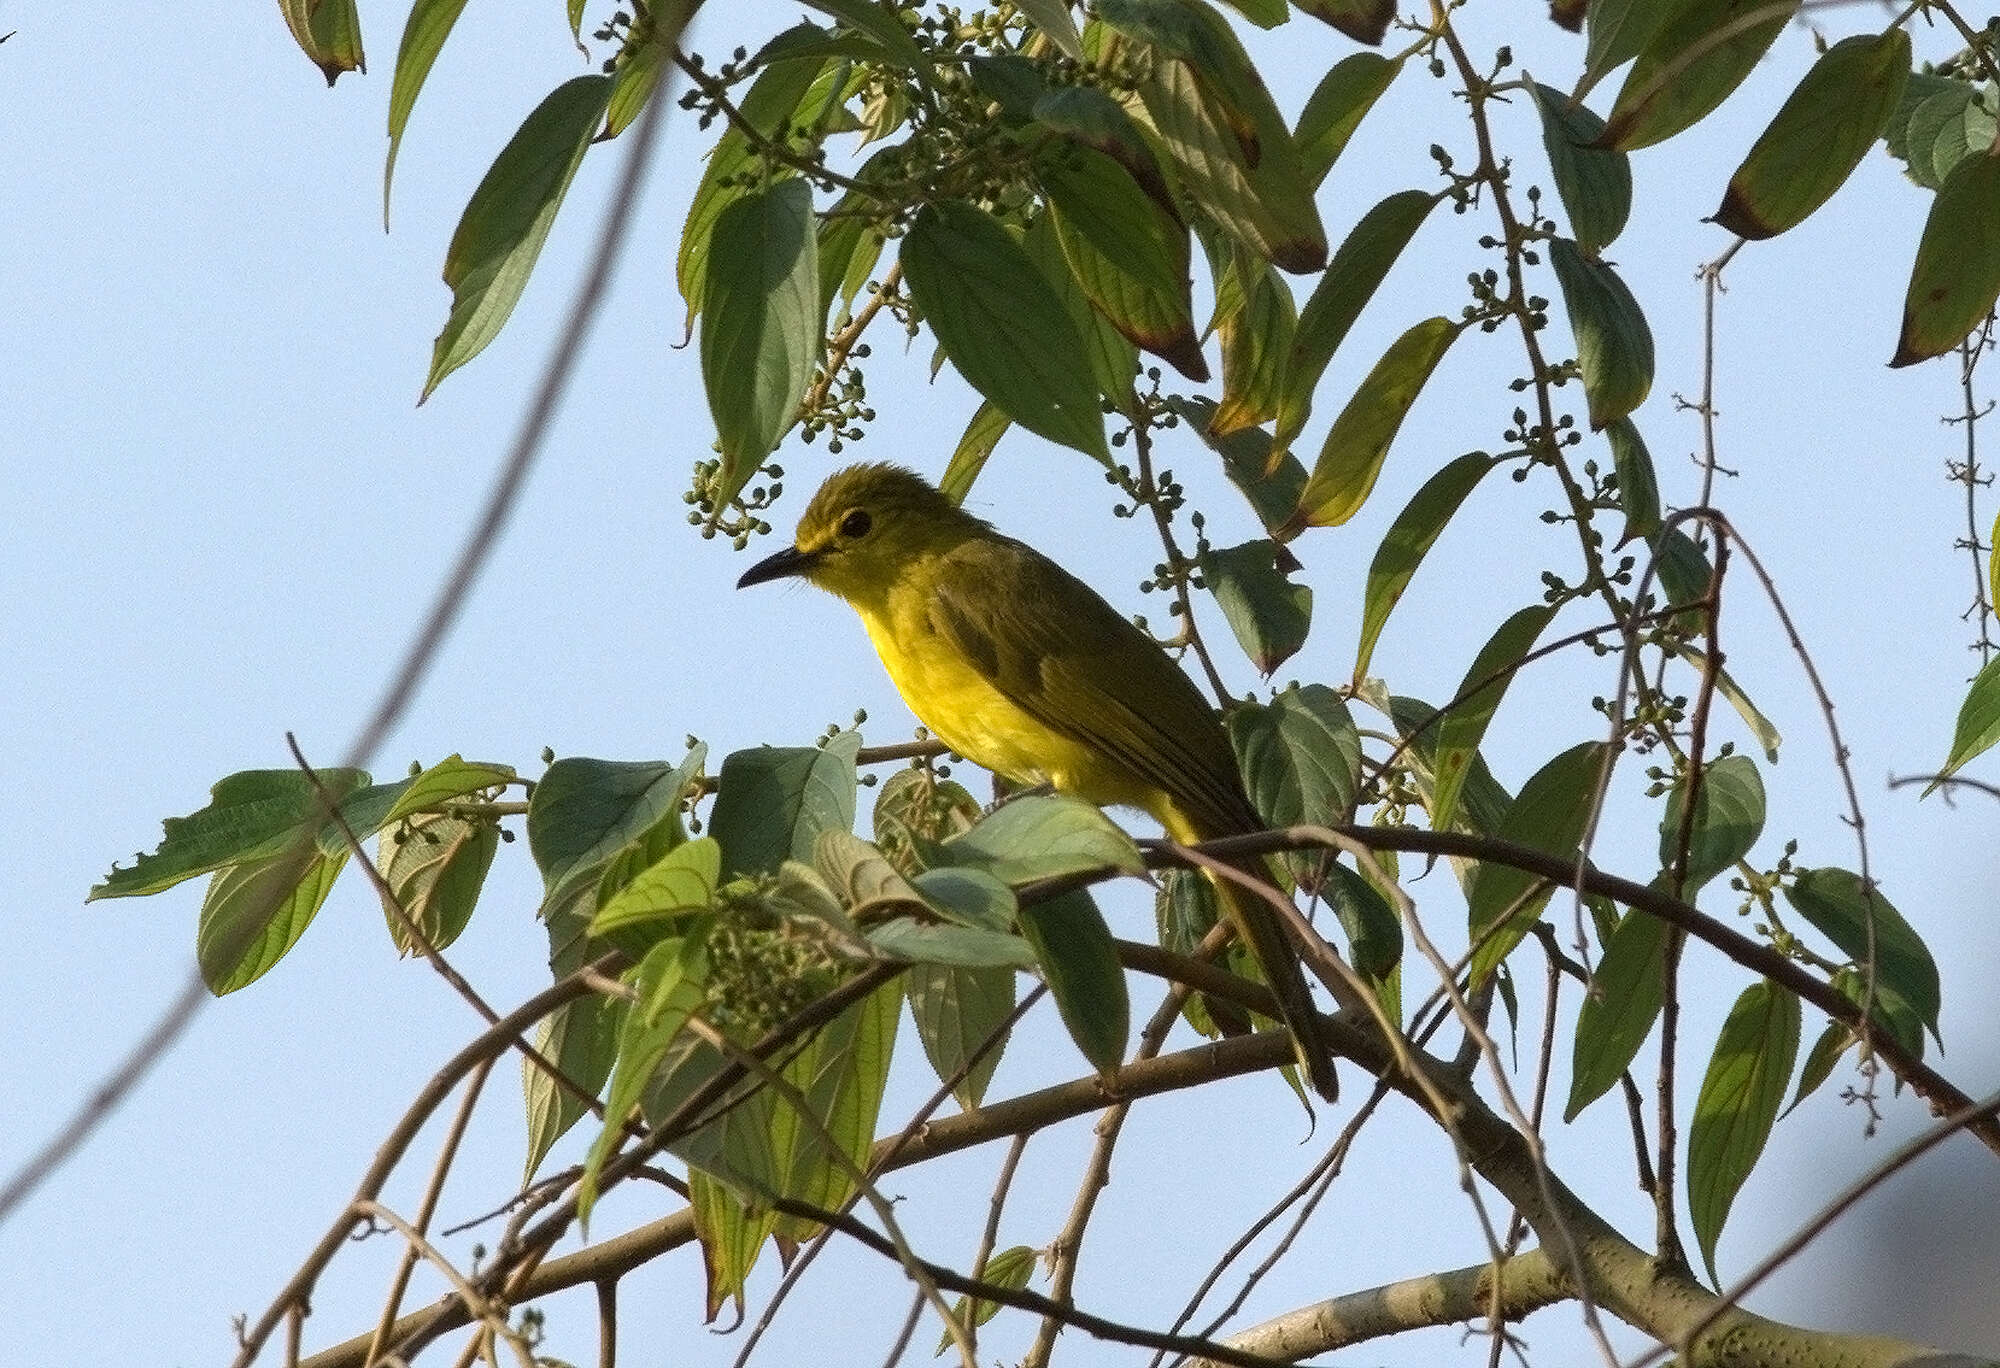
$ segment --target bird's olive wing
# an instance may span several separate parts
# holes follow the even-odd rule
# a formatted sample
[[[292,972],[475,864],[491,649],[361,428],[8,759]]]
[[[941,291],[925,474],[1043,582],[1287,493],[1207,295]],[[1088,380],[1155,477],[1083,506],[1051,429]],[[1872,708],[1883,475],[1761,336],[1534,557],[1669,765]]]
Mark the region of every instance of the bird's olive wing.
[[[1088,586],[1036,551],[1005,538],[991,537],[965,542],[939,562],[931,620],[1004,695],[1043,724],[1092,748],[1171,800],[1207,836],[1255,829],[1260,825],[1244,794],[1228,740],[1208,702],[1153,639],[1117,612]]]

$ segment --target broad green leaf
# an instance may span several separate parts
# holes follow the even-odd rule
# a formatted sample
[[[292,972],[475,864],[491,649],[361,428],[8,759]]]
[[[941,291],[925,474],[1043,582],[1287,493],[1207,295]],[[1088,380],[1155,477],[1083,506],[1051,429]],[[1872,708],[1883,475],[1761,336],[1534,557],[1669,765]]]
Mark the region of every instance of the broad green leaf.
[[[895,7],[877,0],[805,0],[806,4],[839,20],[848,27],[867,36],[880,44],[889,61],[911,72],[919,83],[928,86],[932,78],[930,57],[915,41],[903,23]]]
[[[1405,758],[1412,762],[1421,798],[1428,804],[1435,801],[1436,783],[1432,765],[1436,748],[1436,709],[1420,699],[1397,696],[1386,699],[1388,712],[1405,747]],[[1493,776],[1482,755],[1476,753],[1462,783],[1451,829],[1490,835],[1497,831],[1513,799]],[[1469,871],[1472,866],[1458,866]]]
[[[999,118],[1010,127],[1020,127],[1032,121],[1037,102],[1049,89],[1041,67],[1035,62],[1015,52],[967,58],[966,71],[974,88],[997,105]]]
[[[1762,714],[1725,668],[1717,673],[1717,689],[1737,712],[1761,747],[1769,762],[1777,764],[1782,737],[1770,720]],[[1682,642],[1676,649],[1698,673],[1707,669],[1705,653]]]
[[[1160,53],[1138,91],[1148,116],[1191,196],[1237,241],[1283,270],[1295,273],[1318,270],[1325,264],[1327,244],[1303,161],[1286,125],[1225,22],[1191,0],[1157,0],[1144,7],[1125,0],[1119,9],[1182,9],[1200,26],[1212,23],[1195,40],[1212,42],[1220,54],[1203,66]]]
[[[804,20],[775,35],[752,55],[747,65],[748,69],[758,71],[785,60],[828,57],[843,58],[858,62],[885,62],[886,55],[882,45],[865,35],[849,29],[832,29]]]
[[[1977,89],[1967,81],[1913,70],[1909,75],[1902,94],[1883,131],[1884,145],[1891,156],[1910,163],[1919,159],[1911,151],[1911,123],[1918,109],[1935,96],[1948,93],[1962,99],[1971,99]],[[1914,180],[1917,173],[1916,165],[1905,168]]]
[[[1260,673],[1267,678],[1304,645],[1311,621],[1312,591],[1308,585],[1293,583],[1277,563],[1282,548],[1270,540],[1256,540],[1233,548],[1201,550],[1196,558],[1206,587],[1213,594],[1238,642]]]
[[[388,229],[390,187],[402,136],[417,98],[442,47],[465,6],[467,0],[414,0],[401,38],[392,81],[388,110],[389,148],[385,163],[383,187],[384,229]]]
[[[1926,188],[1938,190],[1961,161],[1991,149],[1996,127],[1990,90],[1954,85],[1922,102],[1913,112],[1904,131],[1909,154],[1907,170],[1911,178]]]
[[[927,1057],[942,1082],[957,1073],[1015,1008],[1017,988],[1012,967],[961,968],[932,964],[915,964],[903,979],[917,1034]],[[977,1109],[1000,1058],[1005,1040],[1004,1036],[973,1063],[952,1091],[962,1110]]]
[[[1389,59],[1375,53],[1362,52],[1350,55],[1334,65],[1321,80],[1300,113],[1294,134],[1309,185],[1317,190],[1365,116],[1401,71],[1404,58]]]
[[[1551,87],[1531,82],[1528,87],[1541,116],[1544,145],[1559,195],[1570,220],[1571,235],[1586,253],[1595,257],[1621,233],[1630,213],[1632,189],[1629,161],[1624,153],[1601,146],[1606,124],[1594,112]]]
[[[984,400],[973,416],[952,455],[939,484],[940,491],[954,504],[961,504],[993,451],[1011,425],[1011,420],[992,400]]]
[[[678,286],[688,307],[690,327],[705,294],[712,230],[719,216],[729,203],[749,191],[744,182],[758,182],[757,168],[762,159],[749,134],[732,122],[714,144],[681,230],[677,269]],[[818,57],[778,61],[761,72],[738,103],[742,119],[761,141],[773,140],[789,125],[829,63]],[[762,169],[770,178],[784,178],[797,174],[791,167],[776,164]]]
[[[1653,338],[1642,311],[1622,280],[1610,266],[1587,257],[1574,241],[1555,237],[1546,244],[1562,290],[1577,349],[1578,366],[1588,401],[1590,423],[1594,431],[1633,412],[1649,393],[1654,371]]]
[[[1796,996],[1761,979],[1742,992],[1722,1028],[1697,1098],[1690,1125],[1687,1161],[1687,1196],[1693,1229],[1711,1281],[1717,1281],[1714,1249],[1735,1197],[1760,1156],[1785,1094],[1797,1053],[1800,1030],[1800,1006]]]
[[[706,1286],[705,1319],[713,1324],[726,1304],[734,1301],[737,1318],[741,1318],[748,1277],[777,1223],[777,1215],[767,1207],[750,1208],[728,1183],[697,1167],[690,1175],[690,1207],[702,1253]],[[760,1118],[769,1114],[769,1093],[760,1093],[738,1107],[746,1117],[753,1107]]]
[[[1841,1057],[1857,1042],[1852,1031],[1840,1022],[1830,1020],[1806,1055],[1792,1099],[1780,1116],[1787,1115],[1830,1078]]]
[[[840,900],[856,922],[875,922],[899,915],[928,916],[932,906],[877,847],[844,828],[833,828],[820,832],[814,846],[814,869]],[[1001,892],[1011,898],[1011,893],[1001,885]]]
[[[1692,903],[1701,888],[1747,855],[1762,832],[1766,811],[1764,784],[1752,759],[1737,753],[1717,760],[1703,768],[1701,788],[1690,832],[1690,842],[1679,888],[1668,886],[1668,891]],[[1660,828],[1660,859],[1663,876],[1670,875],[1680,858],[1679,843],[1684,814],[1685,774],[1671,788]]]
[[[1882,988],[1879,982],[1871,992],[1866,976],[1854,968],[1844,967],[1832,974],[1831,985],[1858,1007],[1865,1009],[1872,1023],[1917,1059],[1924,1055],[1926,1024],[1904,996]]]
[[[1900,999],[1937,1037],[1941,997],[1938,968],[1922,938],[1878,888],[1870,891],[1856,874],[1837,868],[1804,869],[1783,889],[1789,904],[1851,959],[1864,976],[1873,965],[1874,989],[1878,997]]]
[[[1639,432],[1627,416],[1606,424],[1604,431],[1612,452],[1618,488],[1619,505],[1627,520],[1621,543],[1636,538],[1651,539],[1661,527],[1661,510],[1656,474],[1650,454]]]
[[[1653,539],[1654,571],[1666,605],[1696,607],[1707,599],[1714,573],[1706,552],[1679,526],[1662,529]],[[1677,622],[1684,630],[1695,631],[1701,621],[1697,612],[1681,614]]]
[[[284,854],[258,861],[233,864],[217,873],[200,908],[196,944],[197,961],[205,984],[217,997],[238,990],[268,972],[298,940],[323,903],[348,854],[344,851],[331,856],[316,852],[306,855]]]
[[[1493,835],[1500,839],[1539,849],[1565,859],[1573,859],[1593,805],[1604,753],[1603,742],[1582,743],[1554,757],[1524,783]],[[1555,889],[1539,876],[1495,863],[1480,864],[1467,893],[1471,940],[1475,945],[1468,977],[1475,985],[1499,965],[1530,930]]]
[[[1062,1019],[1084,1057],[1102,1076],[1111,1076],[1122,1061],[1130,1031],[1130,1008],[1124,976],[1107,923],[1086,890],[1076,890],[1019,909],[1018,917],[1022,935],[1033,948],[1037,963],[1055,1001]]]
[[[563,83],[542,101],[501,151],[468,202],[446,254],[442,277],[453,293],[452,309],[434,345],[432,360],[420,400],[429,396],[444,377],[473,358],[495,338],[520,298],[567,189],[604,115],[612,83],[608,76],[582,76]]]
[[[1388,984],[1400,961],[1403,945],[1400,921],[1387,900],[1363,875],[1337,862],[1327,864],[1323,894],[1348,935],[1355,970],[1380,986]]]
[[[1337,825],[1351,820],[1360,777],[1361,737],[1343,700],[1323,684],[1288,687],[1267,705],[1249,702],[1231,710],[1224,721],[1252,802],[1267,827],[1283,828],[1301,824]],[[1307,855],[1307,867],[1318,863],[1318,856]]]
[[[1514,680],[1516,664],[1531,651],[1556,611],[1549,605],[1533,605],[1514,612],[1488,639],[1469,666],[1459,690],[1436,725],[1436,745],[1431,758],[1435,786],[1428,805],[1433,828],[1448,829],[1456,810],[1460,790],[1494,713]]]
[[[340,75],[350,70],[365,71],[365,61],[355,0],[280,0],[280,11],[298,46],[322,73],[329,87],[333,86]]]
[[[637,954],[648,954],[669,930],[680,928],[688,918],[707,911],[713,906],[721,872],[721,846],[712,838],[704,837],[681,843],[632,878],[602,904],[591,923],[590,933]]]
[[[811,185],[794,177],[733,200],[716,219],[702,302],[700,353],[705,392],[719,437],[722,466],[712,496],[718,505],[734,498],[792,425],[820,355],[824,317],[818,310],[820,295]]]
[[[1222,459],[1225,474],[1248,501],[1266,532],[1274,536],[1295,510],[1307,477],[1303,466],[1294,456],[1282,450],[1274,450],[1270,434],[1255,427],[1218,437],[1208,431],[1216,409],[1212,401],[1199,397],[1181,397],[1168,400],[1171,409],[1185,420]]]
[[[1775,7],[1771,0],[1681,0],[1662,18],[1634,62],[1606,121],[1605,145],[1627,151],[1658,143],[1691,126],[1717,107],[1747,76],[1798,9],[1799,0]],[[1760,12],[1770,16],[1754,23],[1741,22]]]
[[[1022,238],[1022,248],[1059,299],[1083,347],[1089,378],[1098,394],[1111,400],[1118,410],[1130,414],[1134,409],[1135,393],[1134,382],[1139,366],[1137,346],[1123,336],[1091,302],[1063,253],[1052,213],[1039,216]],[[934,366],[941,364],[943,352],[941,348]]]
[[[786,858],[811,863],[820,834],[827,830],[850,831],[853,827],[858,783],[854,760],[861,741],[857,732],[840,732],[821,747],[789,748],[762,747],[734,752],[725,759],[719,779],[719,789],[708,830],[722,847],[724,876],[775,872]]]
[[[1074,60],[1081,60],[1083,56],[1082,40],[1070,11],[1068,0],[1015,0],[1015,7],[1066,56]]]
[[[1164,358],[1194,381],[1206,380],[1209,373],[1193,328],[1189,273],[1189,234],[1184,224],[1153,200],[1118,160],[1089,146],[1052,139],[1034,158],[1034,170],[1070,271],[1090,302],[1119,332],[1135,344]]]
[[[970,865],[1015,886],[1038,879],[1108,868],[1134,874],[1143,873],[1144,864],[1133,840],[1095,806],[1068,796],[1030,793],[1010,799],[976,823],[970,830],[944,843],[943,853],[952,863]]]
[[[1093,86],[1074,85],[1051,87],[1038,97],[1033,111],[1036,121],[1069,141],[1088,146],[1114,158],[1165,213],[1179,216],[1178,202],[1144,129],[1126,108],[1104,91]]]
[[[605,1123],[587,1155],[578,1187],[578,1217],[586,1223],[597,1195],[597,1181],[606,1160],[616,1148],[647,1087],[688,1018],[704,1002],[708,976],[708,959],[704,936],[690,935],[664,940],[653,946],[627,976],[640,996],[625,1012],[618,1044],[617,1060],[605,1101]]]
[[[1312,396],[1330,361],[1361,312],[1440,197],[1426,191],[1409,190],[1390,195],[1370,209],[1342,243],[1300,313],[1285,367],[1273,442],[1286,449],[1303,429],[1311,408]]]
[[[1098,399],[1081,338],[1064,305],[1025,252],[993,217],[965,201],[947,200],[927,204],[904,239],[900,254],[911,295],[955,366],[973,388],[1027,430],[1111,464]]]
[[[618,1057],[626,1004],[619,1000],[593,995],[566,1004],[539,1024],[535,1038],[536,1052],[592,1097],[602,1090]],[[522,1181],[530,1181],[555,1142],[588,1112],[583,1102],[553,1081],[542,1068],[523,1058],[523,1083],[527,1122],[527,1149]]]
[[[1636,910],[1626,912],[1609,938],[1592,978],[1592,991],[1579,1010],[1574,1040],[1571,1087],[1563,1118],[1568,1124],[1619,1081],[1650,1034],[1664,996],[1664,955],[1669,929],[1665,921]]]
[[[114,867],[89,893],[87,899],[155,894],[187,879],[232,865],[261,862],[285,851],[317,816],[322,800],[310,778],[297,769],[244,771],[225,777],[212,786],[210,804],[184,818],[165,818],[163,839],[154,853],[138,855],[130,868]],[[369,783],[369,775],[361,770],[330,769],[317,772],[329,795],[338,802]]]
[[[671,39],[657,34],[629,46],[618,63],[610,96],[607,104],[605,124],[601,137],[607,139],[617,137],[636,120],[652,97],[666,68],[671,49]]]
[[[821,1209],[838,1209],[854,1188],[848,1166],[867,1170],[903,1000],[901,985],[885,985],[836,1021],[815,1043],[818,1048],[787,1066],[786,1072],[805,1097],[822,1125],[811,1125],[791,1113],[795,1134],[784,1193]],[[818,1224],[792,1216],[781,1216],[777,1230],[781,1238],[803,1240],[819,1232]],[[829,1138],[849,1162],[837,1163],[826,1148]]]
[[[1663,21],[1687,0],[1591,0],[1587,13],[1587,36],[1584,74],[1574,97],[1580,101],[1603,76],[1635,57],[1645,48]]]
[[[1344,523],[1361,507],[1374,484],[1396,434],[1429,377],[1459,333],[1460,326],[1441,316],[1419,321],[1392,343],[1333,423],[1300,498],[1298,509],[1277,536],[1284,541],[1309,526],[1334,526]]]
[[[994,1286],[1017,1291],[1026,1287],[1040,1259],[1040,1251],[1026,1246],[1014,1246],[993,1254],[984,1268],[980,1281]],[[1000,1309],[1001,1303],[960,1297],[954,1304],[953,1318],[961,1325],[984,1326]],[[951,1333],[947,1328],[935,1353],[941,1355],[952,1346]]]
[[[544,914],[568,902],[577,892],[594,886],[612,860],[678,809],[683,794],[698,772],[706,750],[697,747],[679,766],[661,762],[626,762],[567,757],[554,761],[533,790],[526,821],[529,848],[545,884]],[[596,911],[595,902],[582,913],[586,919]]]
[[[438,951],[448,947],[467,926],[500,841],[499,827],[491,821],[427,815],[405,819],[383,831],[376,863],[395,906],[384,900],[389,932],[400,953],[409,954],[422,948],[411,936],[403,918],[414,924],[424,944]]]
[[[1276,415],[1297,321],[1293,296],[1275,268],[1251,259],[1238,250],[1235,270],[1243,281],[1243,305],[1220,321],[1217,328],[1222,352],[1223,394],[1212,420],[1214,435],[1224,435],[1258,425]]]
[[[1366,44],[1373,45],[1380,43],[1395,13],[1395,0],[1295,0],[1298,8],[1329,24],[1344,35]]]
[[[1213,883],[1202,873],[1183,869],[1163,870],[1154,904],[1159,943],[1167,952],[1192,954],[1219,921],[1220,909]],[[1189,992],[1181,1015],[1199,1034],[1212,1039],[1222,1033],[1217,1020],[1226,1021],[1232,1030],[1248,1031],[1252,1026],[1247,1014],[1228,1001],[1212,1000],[1201,992]],[[1221,965],[1255,982],[1260,972],[1243,944],[1233,937],[1223,953]]]
[[[1917,250],[1906,295],[1899,342],[1891,367],[1908,365],[1948,352],[1987,317],[2000,293],[2000,157],[1972,156],[1960,161],[1938,191]]]
[[[938,843],[970,828],[982,814],[982,806],[963,786],[920,766],[896,771],[880,785],[870,818],[875,845],[907,875],[920,877]]]
[[[868,929],[865,938],[880,956],[922,964],[969,969],[1001,968],[1016,969],[1034,968],[1037,956],[1026,940],[1014,934],[952,923],[927,923],[901,916]]]
[[[980,869],[964,867],[942,867],[921,871],[912,882],[916,890],[934,911],[960,924],[995,931],[1007,932],[1013,929],[1018,902],[1012,889],[995,876]]]
[[[1385,624],[1424,558],[1477,483],[1498,463],[1495,458],[1483,452],[1470,452],[1446,464],[1421,487],[1391,525],[1371,562],[1366,582],[1361,633],[1353,675],[1357,683],[1365,676],[1373,651]]]
[[[1980,669],[1959,709],[1951,751],[1937,777],[1925,790],[1926,794],[1937,788],[1941,782],[2000,741],[2000,656]]]
[[[1763,239],[1782,233],[1807,218],[1838,190],[1876,140],[1899,101],[1910,71],[1911,45],[1907,29],[1893,27],[1881,35],[1856,35],[1828,48],[1794,90],[1732,176],[1713,221],[1744,238]]]
[[[337,805],[338,820],[329,820],[320,830],[317,844],[323,853],[332,854],[350,849],[348,833],[361,840],[415,814],[431,812],[452,801],[486,789],[502,787],[516,776],[511,766],[464,762],[456,753],[427,771],[395,783],[369,786],[355,791]]]
[[[1289,17],[1287,0],[1224,0],[1258,28],[1269,29],[1286,22]]]

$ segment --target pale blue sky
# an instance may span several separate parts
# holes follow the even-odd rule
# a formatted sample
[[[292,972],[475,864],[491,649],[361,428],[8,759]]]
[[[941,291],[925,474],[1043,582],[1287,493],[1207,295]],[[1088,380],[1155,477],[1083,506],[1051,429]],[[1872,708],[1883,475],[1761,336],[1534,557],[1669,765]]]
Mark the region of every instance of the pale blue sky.
[[[1,507],[5,508],[2,748],[15,767],[0,834],[13,945],[0,994],[1,1169],[41,1142],[178,989],[189,969],[199,884],[150,900],[82,905],[84,891],[233,769],[285,765],[284,731],[329,763],[356,729],[423,609],[508,439],[577,276],[620,149],[589,157],[521,307],[494,347],[413,408],[448,295],[437,273],[457,212],[502,140],[549,87],[582,69],[559,15],[469,11],[416,110],[400,161],[393,234],[379,226],[384,107],[404,4],[363,5],[373,73],[325,90],[274,14],[182,10],[135,41],[0,11],[9,118],[0,128]],[[1885,792],[1884,777],[1937,764],[1969,671],[1959,490],[1943,481],[1955,370],[1887,371],[1907,265],[1928,200],[1878,151],[1826,212],[1732,265],[1721,318],[1722,500],[1774,572],[1840,706],[1885,888],[1930,940],[1944,973],[1946,1067],[1975,1094],[1993,1080],[1992,810]],[[742,559],[689,533],[679,492],[711,433],[671,271],[679,224],[707,137],[675,111],[613,296],[544,457],[467,613],[374,773],[456,752],[536,770],[538,752],[676,758],[689,731],[721,751],[765,740],[795,744],[865,705],[871,739],[899,739],[910,725],[846,609],[803,588],[735,595]],[[164,1065],[0,1234],[0,1311],[19,1342],[59,1361],[214,1364],[231,1352],[230,1314],[259,1312],[338,1209],[406,1099],[478,1023],[427,967],[394,961],[373,896],[350,874],[291,957],[251,989],[208,1008]],[[1080,1296],[1107,1315],[1162,1322],[1233,1234],[1319,1155],[1345,1107],[1312,1139],[1276,1082],[1259,1078],[1137,1109],[1085,1261]],[[1610,253],[1647,308],[1660,349],[1655,393],[1639,416],[1672,504],[1694,497],[1696,425],[1671,399],[1699,388],[1697,265],[1728,239],[1697,220],[1812,55],[1796,29],[1715,120],[1635,159],[1635,220]],[[1482,1245],[1436,1132],[1390,1103],[1296,1257],[1252,1300],[1249,1315],[1479,1257]],[[1297,544],[1318,595],[1314,643],[1281,676],[1340,681],[1351,664],[1363,572],[1389,518],[1445,458],[1499,441],[1519,349],[1507,336],[1465,339],[1432,382],[1361,516]],[[1493,483],[1440,545],[1386,634],[1373,667],[1401,692],[1448,697],[1491,626],[1537,595],[1535,550],[1569,566],[1561,536],[1532,522],[1548,491]],[[1111,491],[1081,457],[1011,433],[973,497],[1006,528],[1051,547],[1124,606],[1158,555],[1141,526],[1104,517]],[[1733,578],[1725,644],[1741,680],[1786,731],[1769,832],[1799,835],[1805,863],[1854,862],[1820,720],[1747,577]],[[1880,1151],[1829,1089],[1781,1126],[1722,1243],[1724,1276],[1744,1270],[1818,1198]],[[1321,197],[1335,239],[1385,192],[1430,183],[1429,142],[1472,156],[1438,83],[1412,68],[1366,124]],[[811,1277],[761,1361],[874,1361],[908,1303],[900,1273],[844,1250]],[[1419,316],[1457,311],[1478,228],[1439,212],[1334,362],[1309,441],[1390,338]],[[884,424],[854,450],[937,473],[976,401],[953,375],[920,389],[928,342],[907,358],[882,337],[868,374]],[[546,982],[532,868],[520,844],[503,848],[482,911],[451,957],[494,1002],[515,1002]],[[1570,655],[1525,677],[1496,721],[1488,756],[1511,787],[1550,753],[1599,730],[1583,701],[1610,686],[1606,665]],[[688,1249],[626,1283],[624,1363],[727,1363],[738,1342],[699,1329],[699,1258]],[[997,1150],[890,1183],[925,1253],[969,1260]],[[1604,1106],[1551,1138],[1558,1169],[1633,1234],[1651,1228],[1629,1176],[1622,1117]],[[522,1138],[510,1064],[501,1068],[442,1215],[447,1224],[498,1204],[517,1181]],[[1080,1121],[1036,1140],[1002,1239],[1040,1245],[1058,1228],[1089,1133]],[[1824,1324],[1920,1332],[1827,1289],[1855,1266],[1829,1244],[1752,1304]],[[316,1296],[309,1348],[372,1324],[392,1253],[383,1242],[344,1254]],[[1350,43],[1303,18],[1255,46],[1288,112]],[[1568,85],[1581,51],[1527,7],[1487,2],[1465,19],[1479,52],[1496,17],[1517,16],[1516,57],[1547,82]],[[1213,516],[1218,545],[1252,535],[1249,516],[1184,436],[1163,454]],[[995,1092],[1079,1071],[1049,1013],[1018,1036]],[[1699,948],[1689,954],[1689,1041],[1707,1041],[1744,975]],[[710,6],[696,42],[718,53],[790,23],[791,6]],[[592,1312],[579,1297],[550,1302],[550,1353],[589,1362]],[[1653,827],[1614,816],[1602,860],[1645,878]],[[1337,1357],[1344,1363],[1421,1363],[1457,1343],[1451,1330]],[[1526,178],[1543,174],[1533,112],[1516,105],[1498,132]],[[1528,1322],[1536,1349],[1576,1354],[1573,1309]],[[932,1085],[906,1038],[885,1118]],[[600,1234],[658,1214],[652,1189],[606,1202]],[[1415,888],[1435,931],[1459,918],[1442,872]],[[1990,1162],[1959,1181],[1959,1211],[2000,1199]],[[783,451],[794,496],[828,467],[822,449]],[[1105,901],[1122,931],[1143,932],[1148,901],[1132,889]],[[408,1202],[428,1168],[423,1145],[389,1196]],[[1893,1099],[1887,1133],[1913,1129],[1919,1109]],[[1076,1339],[1072,1362],[1132,1361]]]

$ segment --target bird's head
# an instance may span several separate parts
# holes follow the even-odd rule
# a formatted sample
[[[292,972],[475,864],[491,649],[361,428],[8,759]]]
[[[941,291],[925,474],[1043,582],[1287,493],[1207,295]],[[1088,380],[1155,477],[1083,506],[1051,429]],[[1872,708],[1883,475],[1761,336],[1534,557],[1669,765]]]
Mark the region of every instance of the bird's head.
[[[852,602],[880,595],[909,567],[929,553],[948,549],[970,534],[985,530],[986,525],[958,507],[930,483],[908,470],[889,464],[860,464],[837,471],[822,484],[800,517],[793,544],[753,566],[739,579],[738,588],[794,575]]]

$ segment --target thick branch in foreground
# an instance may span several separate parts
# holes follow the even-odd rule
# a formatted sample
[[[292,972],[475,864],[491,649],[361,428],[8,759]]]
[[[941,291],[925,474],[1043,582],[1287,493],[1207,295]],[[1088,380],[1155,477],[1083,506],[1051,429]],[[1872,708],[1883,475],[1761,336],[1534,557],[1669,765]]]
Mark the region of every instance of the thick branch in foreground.
[[[1418,1054],[1423,1083],[1404,1075],[1372,1026],[1336,1017],[1327,1023],[1326,1038],[1342,1057],[1376,1074],[1459,1137],[1473,1168],[1519,1210],[1545,1246],[1568,1233],[1600,1307],[1678,1351],[1689,1368],[1791,1368],[1800,1363],[1846,1368],[1932,1368],[2000,1363],[1947,1356],[1908,1342],[1802,1329],[1731,1307],[1686,1273],[1667,1269],[1604,1221],[1553,1174],[1543,1187],[1524,1138],[1441,1060]],[[1094,1075],[935,1122],[896,1152],[886,1167],[901,1168],[1099,1110],[1122,1098],[1138,1098],[1283,1066],[1293,1058],[1287,1034],[1266,1032],[1204,1045],[1125,1068],[1110,1090]],[[620,1276],[695,1238],[691,1214],[681,1211],[538,1268],[516,1292],[520,1302]],[[1306,1356],[1357,1341],[1360,1303],[1335,1301],[1345,1315],[1285,1317],[1283,1331],[1258,1326],[1230,1344],[1247,1348],[1259,1334],[1285,1335],[1281,1350],[1253,1349],[1260,1357]],[[1491,1303],[1442,1295],[1434,1304],[1436,1320],[1421,1320],[1422,1298],[1400,1296],[1376,1313],[1377,1334],[1459,1321],[1467,1304],[1483,1318]],[[371,1337],[364,1334],[307,1359],[303,1368],[360,1368]],[[440,1315],[453,1327],[467,1324],[466,1308],[455,1297],[399,1321],[399,1336]],[[1519,1276],[1523,1298],[1535,1291],[1538,1254],[1532,1251],[1508,1263],[1502,1301],[1512,1295],[1506,1279]],[[1243,982],[1235,997],[1254,1011],[1271,1004],[1263,989]],[[1565,1268],[1554,1272],[1564,1297],[1574,1294]],[[1430,1097],[1443,1098],[1451,1115],[1439,1117]],[[878,1142],[878,1155],[904,1138],[899,1135]]]

